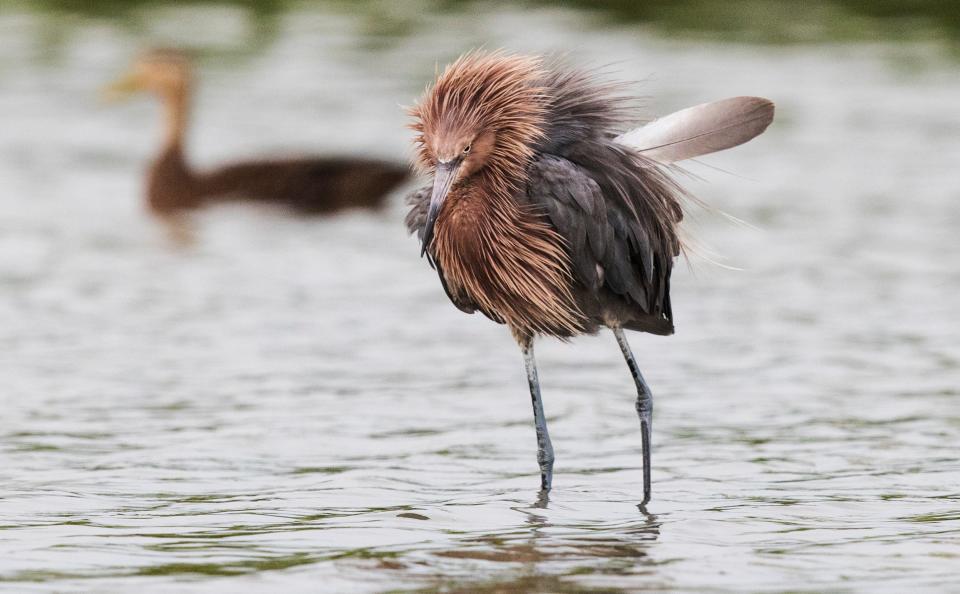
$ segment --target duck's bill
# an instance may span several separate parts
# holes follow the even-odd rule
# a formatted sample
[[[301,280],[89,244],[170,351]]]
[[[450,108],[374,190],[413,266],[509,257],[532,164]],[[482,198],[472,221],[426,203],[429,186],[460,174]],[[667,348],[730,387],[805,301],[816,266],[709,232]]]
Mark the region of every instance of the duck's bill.
[[[127,98],[131,95],[141,90],[142,86],[140,79],[134,73],[130,73],[105,86],[101,91],[101,99],[107,102],[116,102]]]

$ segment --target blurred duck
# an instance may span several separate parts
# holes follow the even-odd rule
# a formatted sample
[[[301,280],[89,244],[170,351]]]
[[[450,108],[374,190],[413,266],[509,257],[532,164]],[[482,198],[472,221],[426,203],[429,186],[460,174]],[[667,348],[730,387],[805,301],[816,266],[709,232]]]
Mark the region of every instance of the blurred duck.
[[[327,214],[350,208],[381,208],[389,192],[408,178],[407,167],[384,161],[353,156],[272,158],[229,164],[213,170],[200,172],[192,169],[185,159],[183,146],[187,127],[192,78],[190,62],[182,52],[160,48],[143,54],[134,64],[129,72],[104,90],[107,99],[120,99],[141,91],[153,93],[163,105],[165,125],[162,147],[149,169],[147,179],[147,201],[152,211],[159,215],[168,216],[215,202],[249,200],[284,206],[301,215]]]

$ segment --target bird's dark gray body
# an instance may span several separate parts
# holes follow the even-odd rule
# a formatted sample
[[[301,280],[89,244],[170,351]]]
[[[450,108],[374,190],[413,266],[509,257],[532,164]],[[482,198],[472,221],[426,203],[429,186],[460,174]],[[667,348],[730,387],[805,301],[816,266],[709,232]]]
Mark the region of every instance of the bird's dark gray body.
[[[544,83],[553,98],[548,112],[546,140],[537,146],[537,155],[528,166],[526,177],[514,194],[515,202],[528,208],[531,216],[544,217],[565,242],[573,274],[572,288],[578,305],[585,318],[585,333],[596,333],[601,326],[620,327],[662,335],[673,334],[673,316],[670,299],[670,277],[674,259],[681,250],[677,229],[683,214],[679,203],[684,194],[659,165],[613,140],[629,116],[622,103],[610,98],[609,89],[593,84],[588,76],[575,72],[552,73]],[[432,190],[430,185],[409,195],[408,228],[422,239]],[[481,309],[476,303],[450,296],[456,307],[469,313]],[[443,282],[443,270],[437,270]]]

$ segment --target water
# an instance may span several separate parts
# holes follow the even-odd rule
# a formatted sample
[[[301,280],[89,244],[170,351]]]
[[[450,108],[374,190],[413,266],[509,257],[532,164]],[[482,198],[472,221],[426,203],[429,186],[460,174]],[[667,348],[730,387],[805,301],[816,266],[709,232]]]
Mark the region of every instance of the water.
[[[414,591],[526,592],[956,591],[960,546],[960,346],[960,271],[958,66],[933,44],[755,46],[668,38],[639,25],[618,25],[559,8],[427,13],[422,22],[392,31],[334,4],[274,14],[268,43],[241,8],[196,7],[185,17],[164,8],[141,8],[138,25],[11,10],[0,16],[0,378],[0,589],[12,592]],[[637,510],[642,478],[632,384],[612,336],[537,343],[546,408],[558,459],[554,490],[546,507],[538,501],[534,434],[520,355],[504,327],[454,310],[403,228],[400,196],[388,213],[303,222],[244,206],[206,211],[196,218],[197,243],[177,248],[139,205],[140,171],[155,147],[157,109],[148,100],[111,108],[96,102],[96,88],[120,71],[144,36],[205,47],[190,154],[201,165],[271,150],[359,151],[397,158],[408,154],[403,112],[431,76],[435,64],[480,43],[529,51],[565,49],[577,63],[615,63],[622,77],[641,80],[653,114],[732,94],[762,94],[778,101],[778,122],[757,142],[690,167],[703,181],[690,181],[699,197],[755,227],[701,211],[687,228],[727,269],[697,257],[674,276],[677,336],[630,336],[656,397],[654,499],[648,516]]]

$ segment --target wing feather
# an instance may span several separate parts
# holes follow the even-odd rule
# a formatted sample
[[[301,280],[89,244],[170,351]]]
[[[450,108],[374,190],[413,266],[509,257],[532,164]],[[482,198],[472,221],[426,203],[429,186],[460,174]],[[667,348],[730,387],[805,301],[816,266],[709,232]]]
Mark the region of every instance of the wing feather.
[[[774,104],[766,99],[755,97],[733,97],[684,109],[661,118],[618,136],[615,141],[638,151],[648,158],[664,164],[668,164],[739,146],[760,134],[771,124],[774,114]]]
[[[654,282],[655,250],[648,232],[638,218],[614,200],[605,199],[601,185],[583,168],[563,158],[552,155],[543,155],[530,168],[528,182],[524,198],[529,204],[542,210],[558,232],[567,242],[575,276],[583,286],[598,295],[607,290],[639,306],[646,314],[655,312],[658,301],[651,301],[651,296],[660,292]]]

